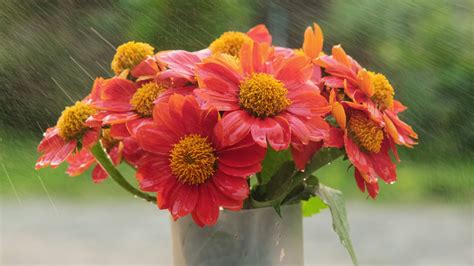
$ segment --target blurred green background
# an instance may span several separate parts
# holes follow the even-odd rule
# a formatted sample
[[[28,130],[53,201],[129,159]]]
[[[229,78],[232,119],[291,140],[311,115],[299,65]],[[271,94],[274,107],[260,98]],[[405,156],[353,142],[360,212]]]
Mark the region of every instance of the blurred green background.
[[[65,106],[87,95],[95,76],[111,76],[110,63],[115,47],[130,40],[150,42],[157,50],[174,49],[198,50],[205,47],[223,32],[229,30],[246,31],[257,23],[265,23],[273,34],[275,45],[301,47],[304,29],[314,21],[320,24],[325,35],[325,50],[329,53],[331,45],[342,44],[346,51],[368,69],[386,73],[396,90],[396,97],[410,108],[402,116],[420,135],[420,144],[413,150],[401,149],[402,162],[398,169],[399,181],[392,185],[383,185],[377,201],[397,203],[403,202],[472,204],[474,161],[474,98],[473,3],[468,0],[449,1],[431,0],[374,1],[370,0],[348,1],[263,1],[213,1],[209,0],[199,1],[98,1],[53,1],[0,1],[0,8],[0,124],[0,197],[21,199],[51,196],[70,200],[129,199],[129,195],[109,180],[96,186],[92,183],[89,173],[76,177],[66,177],[64,166],[55,170],[47,169],[36,172],[33,168],[37,157],[36,148],[45,129],[53,125]],[[337,161],[319,173],[322,182],[340,189],[351,198],[365,201],[367,196],[358,191],[352,176],[352,170],[347,171],[347,162]],[[133,174],[128,170],[127,174],[133,179]]]

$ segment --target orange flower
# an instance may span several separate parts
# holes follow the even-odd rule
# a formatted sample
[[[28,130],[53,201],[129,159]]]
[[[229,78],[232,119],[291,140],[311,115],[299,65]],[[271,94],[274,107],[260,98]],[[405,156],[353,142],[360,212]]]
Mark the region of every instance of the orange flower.
[[[407,108],[398,101],[394,99],[394,90],[385,76],[379,73],[370,72],[364,69],[354,60],[339,46],[334,46],[332,52],[332,56],[322,56],[317,61],[321,66],[325,68],[325,73],[330,74],[322,79],[326,86],[333,88],[344,88],[344,92],[353,102],[364,105],[370,114],[371,119],[381,123],[395,144],[411,147],[416,144],[417,135],[410,126],[399,119],[398,114]]]
[[[224,118],[219,122],[219,132],[225,143],[232,145],[250,135],[256,143],[263,147],[267,147],[267,142],[274,150],[283,150],[288,148],[291,142],[293,148],[299,145],[308,145],[310,141],[320,141],[326,137],[329,127],[322,117],[330,110],[326,100],[319,93],[319,89],[309,80],[312,73],[312,66],[309,59],[305,56],[293,56],[289,58],[273,57],[273,48],[266,44],[261,44],[254,42],[244,44],[240,52],[240,60],[234,60],[228,56],[218,54],[205,60],[197,66],[197,74],[200,89],[196,89],[194,93],[205,102],[205,106],[210,106],[224,112]],[[297,164],[302,170],[307,161],[298,161]]]
[[[341,148],[344,147],[346,151],[347,156],[355,168],[355,177],[359,187],[363,192],[367,187],[370,197],[375,198],[379,190],[377,182],[378,176],[388,183],[392,183],[396,181],[396,165],[390,160],[389,151],[392,146],[392,141],[384,129],[384,124],[376,121],[372,119],[370,113],[364,105],[345,101],[341,103],[335,100],[335,90],[331,90],[330,101],[332,108],[332,113],[336,120],[339,128],[331,128],[331,136],[324,145]]]

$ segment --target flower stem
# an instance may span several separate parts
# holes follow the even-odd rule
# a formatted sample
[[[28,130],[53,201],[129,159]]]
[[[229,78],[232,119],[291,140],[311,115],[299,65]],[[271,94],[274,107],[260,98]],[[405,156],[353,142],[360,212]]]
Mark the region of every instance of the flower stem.
[[[96,160],[115,182],[119,184],[121,187],[135,196],[139,197],[149,202],[156,203],[156,197],[152,196],[148,194],[144,193],[131,185],[115,167],[110,159],[108,155],[105,151],[100,141],[91,148],[91,152],[94,156]]]
[[[258,208],[262,207],[273,206],[281,204],[285,199],[297,186],[301,184],[314,172],[320,168],[335,160],[344,154],[343,150],[332,148],[325,148],[320,150],[317,154],[315,154],[309,163],[306,167],[304,171],[294,171],[286,180],[286,181],[280,184],[267,195],[265,201],[258,201],[252,198],[251,199],[251,203],[253,207]]]

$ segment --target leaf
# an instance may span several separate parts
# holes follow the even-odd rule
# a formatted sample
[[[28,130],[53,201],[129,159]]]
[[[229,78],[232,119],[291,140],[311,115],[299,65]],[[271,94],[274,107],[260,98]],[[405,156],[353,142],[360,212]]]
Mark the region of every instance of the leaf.
[[[272,176],[275,175],[282,165],[286,162],[292,159],[289,149],[281,151],[276,151],[271,148],[271,146],[268,146],[265,158],[262,164],[262,170],[259,175],[261,184],[259,185],[263,185],[269,182]]]
[[[319,181],[317,177],[313,175],[311,175],[294,189],[293,190],[283,201],[283,204],[289,204],[298,202],[303,201],[308,201],[310,198],[315,196],[315,191],[319,185]]]
[[[312,197],[307,201],[302,201],[303,203],[303,216],[306,217],[310,217],[313,215],[318,213],[322,210],[327,208],[328,206],[324,203],[323,199],[322,201],[319,197]]]
[[[345,205],[344,199],[342,193],[342,192],[323,185],[320,183],[316,193],[329,207],[331,212],[333,224],[333,229],[339,236],[341,242],[345,247],[351,257],[353,264],[357,266],[357,259],[353,248],[351,239],[349,233],[349,227]]]

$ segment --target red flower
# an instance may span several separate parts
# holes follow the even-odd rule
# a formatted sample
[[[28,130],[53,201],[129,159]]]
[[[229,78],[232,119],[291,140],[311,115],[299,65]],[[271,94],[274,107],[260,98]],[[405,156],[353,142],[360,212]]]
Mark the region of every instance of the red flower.
[[[232,145],[244,139],[250,134],[255,142],[263,147],[267,147],[267,141],[274,150],[283,150],[288,148],[290,143],[294,144],[293,148],[299,145],[307,145],[312,141],[317,142],[326,137],[329,128],[327,124],[321,117],[331,110],[326,100],[319,94],[319,90],[310,80],[312,73],[312,66],[309,58],[305,56],[294,56],[287,58],[279,57],[273,58],[273,49],[266,44],[253,43],[244,44],[240,52],[240,60],[235,60],[231,57],[223,55],[217,55],[207,59],[203,63],[198,65],[197,75],[201,88],[194,91],[197,96],[204,100],[207,106],[215,107],[220,111],[224,111],[224,116],[220,123],[217,132],[226,144]],[[297,164],[301,170],[307,162],[297,161]]]
[[[97,142],[100,132],[100,128],[92,127],[88,127],[85,123],[86,119],[95,113],[97,111],[86,102],[87,98],[85,100],[76,102],[75,105],[68,107],[63,111],[55,127],[48,128],[43,138],[38,147],[38,152],[42,153],[36,164],[35,168],[38,169],[49,166],[55,168],[67,159],[76,149],[79,142],[83,149],[88,149]]]
[[[248,197],[249,189],[246,177],[261,170],[261,162],[265,154],[265,150],[255,144],[249,137],[231,145],[224,145],[220,136],[215,134],[214,129],[219,119],[219,115],[216,109],[212,108],[203,110],[193,96],[172,95],[168,103],[160,102],[154,107],[153,122],[142,125],[137,131],[136,137],[142,148],[149,153],[142,157],[138,164],[137,178],[143,191],[157,191],[157,202],[160,209],[168,209],[175,220],[190,213],[197,224],[201,226],[215,224],[219,214],[219,207],[237,210],[242,208],[243,200]]]
[[[135,131],[140,124],[147,121],[151,121],[153,107],[157,101],[165,101],[174,93],[186,94],[192,92],[192,89],[180,88],[169,89],[165,85],[154,80],[146,82],[138,83],[119,77],[115,77],[107,80],[102,80],[92,93],[100,95],[99,97],[91,101],[92,105],[101,111],[87,121],[88,125],[111,125],[111,136],[118,139],[122,139],[128,137],[133,136]]]

